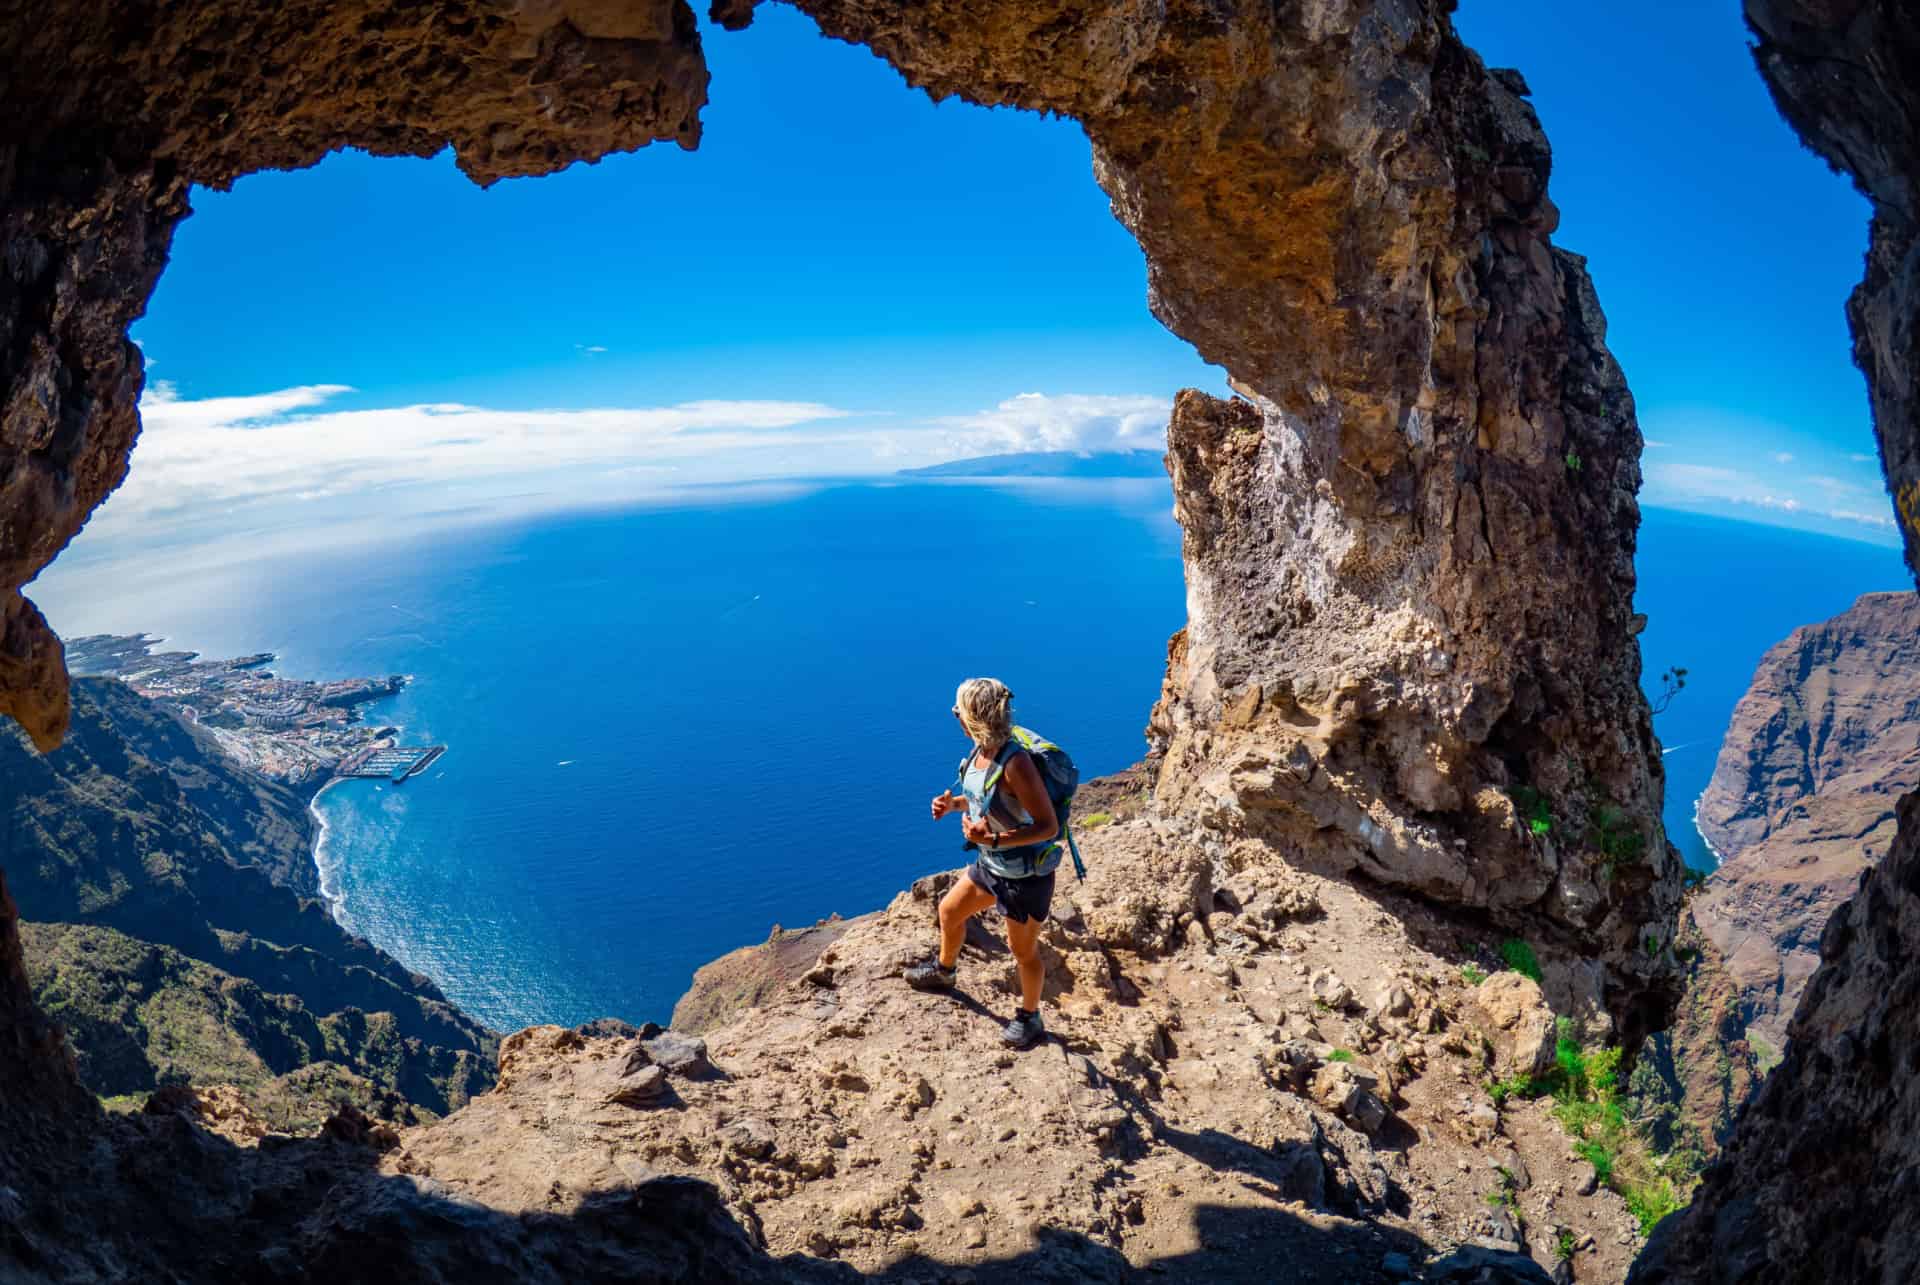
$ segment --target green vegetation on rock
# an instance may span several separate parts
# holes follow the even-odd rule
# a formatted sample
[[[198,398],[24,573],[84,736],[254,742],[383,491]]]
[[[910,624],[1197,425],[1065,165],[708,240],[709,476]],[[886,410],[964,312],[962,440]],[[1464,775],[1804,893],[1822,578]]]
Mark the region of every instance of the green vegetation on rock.
[[[1532,980],[1537,984],[1541,982],[1543,975],[1536,953],[1526,941],[1515,938],[1502,942],[1498,952],[1509,968]]]

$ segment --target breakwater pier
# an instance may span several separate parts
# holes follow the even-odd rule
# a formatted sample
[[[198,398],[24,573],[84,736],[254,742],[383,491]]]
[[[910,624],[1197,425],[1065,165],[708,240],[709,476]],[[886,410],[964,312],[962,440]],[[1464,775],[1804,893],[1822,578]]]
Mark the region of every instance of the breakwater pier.
[[[446,745],[426,746],[387,746],[367,747],[356,751],[341,760],[335,770],[337,777],[385,779],[397,784],[424,771],[446,751]]]

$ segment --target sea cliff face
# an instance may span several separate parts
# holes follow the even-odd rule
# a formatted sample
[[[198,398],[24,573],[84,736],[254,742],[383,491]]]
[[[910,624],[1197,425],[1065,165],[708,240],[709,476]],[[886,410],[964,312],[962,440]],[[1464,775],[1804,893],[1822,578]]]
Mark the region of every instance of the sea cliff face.
[[[1853,608],[1832,619],[1797,630],[1767,653],[1734,713],[1713,777],[1699,804],[1700,830],[1723,856],[1723,865],[1689,905],[1690,915],[1724,958],[1740,990],[1747,1024],[1776,1052],[1784,1045],[1788,1019],[1819,960],[1819,938],[1833,912],[1856,891],[1861,873],[1882,858],[1893,840],[1899,796],[1920,787],[1920,594],[1867,594]]]

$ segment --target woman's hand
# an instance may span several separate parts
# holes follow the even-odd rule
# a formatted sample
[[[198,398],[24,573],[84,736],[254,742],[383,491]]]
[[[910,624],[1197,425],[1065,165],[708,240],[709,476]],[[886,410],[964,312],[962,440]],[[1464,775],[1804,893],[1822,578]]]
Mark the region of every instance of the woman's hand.
[[[950,789],[932,799],[931,808],[931,815],[933,820],[939,820],[950,812],[964,808],[965,804],[964,799],[954,795]]]
[[[974,843],[990,846],[993,835],[990,824],[983,818],[962,817],[961,825],[964,837]]]

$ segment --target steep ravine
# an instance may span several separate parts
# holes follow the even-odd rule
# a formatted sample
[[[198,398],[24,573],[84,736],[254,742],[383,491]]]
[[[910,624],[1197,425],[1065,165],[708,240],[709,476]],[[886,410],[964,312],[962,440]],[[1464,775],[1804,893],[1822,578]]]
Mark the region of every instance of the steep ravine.
[[[1920,793],[1908,793],[1895,805],[1896,827],[1889,849],[1826,926],[1819,941],[1820,960],[1788,1025],[1785,1057],[1750,1104],[1689,1208],[1664,1226],[1634,1271],[1635,1282],[1859,1281],[1891,1284],[1920,1278],[1920,1233],[1908,1215],[1920,1162],[1920,804]],[[1745,10],[1758,42],[1754,57],[1779,106],[1806,144],[1850,176],[1874,206],[1865,277],[1847,304],[1856,360],[1866,376],[1881,456],[1910,568],[1920,577],[1920,250],[1920,8],[1902,0],[1748,0]]]

